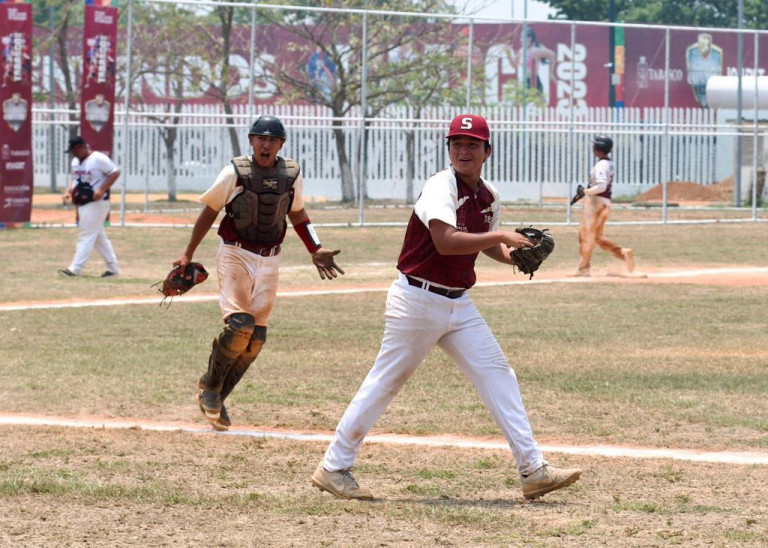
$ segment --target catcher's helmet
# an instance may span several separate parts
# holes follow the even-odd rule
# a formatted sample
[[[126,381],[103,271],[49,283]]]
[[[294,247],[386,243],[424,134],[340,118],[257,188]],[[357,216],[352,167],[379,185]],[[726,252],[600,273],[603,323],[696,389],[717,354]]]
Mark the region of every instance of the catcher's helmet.
[[[248,135],[261,135],[275,137],[282,139],[286,139],[286,131],[281,121],[276,117],[268,115],[262,115],[254,122],[249,131]]]
[[[450,127],[449,132],[446,138],[450,139],[451,137],[460,136],[467,136],[476,138],[489,143],[490,137],[490,133],[488,125],[485,119],[478,115],[466,114],[462,114],[453,118]]]
[[[596,150],[602,151],[606,153],[610,153],[613,147],[613,142],[611,138],[605,135],[596,135],[592,138],[591,142]]]

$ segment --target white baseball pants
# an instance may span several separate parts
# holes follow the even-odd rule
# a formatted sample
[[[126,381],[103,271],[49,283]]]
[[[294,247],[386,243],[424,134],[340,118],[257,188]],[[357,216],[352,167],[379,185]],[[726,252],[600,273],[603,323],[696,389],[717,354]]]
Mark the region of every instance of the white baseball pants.
[[[253,315],[257,326],[266,326],[274,305],[278,286],[279,256],[262,257],[246,250],[220,242],[217,252],[217,271],[219,283],[219,301],[223,320],[236,313],[243,313]]]
[[[521,474],[532,473],[546,463],[534,439],[524,407],[517,380],[493,334],[467,294],[457,299],[450,299],[410,285],[401,273],[399,278],[392,283],[387,296],[385,330],[379,355],[356,395],[350,403],[337,427],[335,436],[325,454],[323,467],[327,470],[332,471],[350,468],[354,463],[364,439],[385,409],[434,346],[438,345],[455,361],[459,368],[472,382],[502,431],[511,449]]]
[[[104,224],[110,209],[110,200],[99,200],[78,207],[79,225],[79,236],[74,257],[68,270],[77,275],[81,275],[86,263],[94,249],[100,254],[106,264],[107,270],[117,274],[120,270],[118,261],[111,243],[106,234]]]

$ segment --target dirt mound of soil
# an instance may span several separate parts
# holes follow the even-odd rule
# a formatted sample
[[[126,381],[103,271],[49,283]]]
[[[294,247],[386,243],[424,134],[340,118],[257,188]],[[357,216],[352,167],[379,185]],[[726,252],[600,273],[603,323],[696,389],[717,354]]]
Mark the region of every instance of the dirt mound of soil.
[[[692,182],[676,181],[667,183],[667,196],[668,202],[729,202],[732,198],[732,178],[728,178],[715,185],[704,185]],[[663,184],[658,184],[635,199],[635,203],[646,202],[661,202],[663,198]]]

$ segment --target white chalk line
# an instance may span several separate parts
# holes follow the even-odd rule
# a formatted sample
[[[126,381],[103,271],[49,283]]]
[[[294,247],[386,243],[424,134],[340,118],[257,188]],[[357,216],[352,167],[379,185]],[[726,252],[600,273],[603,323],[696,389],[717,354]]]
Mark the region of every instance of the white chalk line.
[[[159,304],[161,297],[139,297],[120,299],[109,299],[69,302],[28,303],[24,304],[0,304],[0,312],[51,309],[119,306],[145,304]],[[757,267],[755,268],[720,268],[682,271],[648,274],[647,278],[672,278],[693,277],[713,275],[748,274],[768,273],[768,267]],[[566,283],[596,283],[608,279],[603,277],[566,277],[568,278],[519,280],[500,282],[478,282],[475,287],[490,287]],[[342,295],[388,291],[389,284],[384,287],[314,290],[282,291],[277,293],[277,297],[289,297]],[[208,302],[218,300],[218,294],[205,294],[189,295],[175,297],[174,303],[195,302]]]
[[[7,415],[0,415],[0,426],[44,426],[74,428],[113,429],[136,429],[154,432],[183,432],[193,434],[221,435],[308,442],[331,442],[333,434],[307,433],[292,431],[266,431],[235,426],[229,432],[216,432],[209,428],[183,423],[167,423],[134,419],[81,419],[46,416]],[[701,451],[682,449],[666,449],[601,445],[574,446],[570,445],[541,445],[540,449],[545,453],[641,459],[668,459],[685,461],[745,465],[768,465],[768,452]],[[469,440],[451,436],[415,436],[382,434],[368,436],[365,443],[379,443],[393,445],[406,445],[426,447],[449,447],[496,450],[509,450],[508,443],[502,442]]]

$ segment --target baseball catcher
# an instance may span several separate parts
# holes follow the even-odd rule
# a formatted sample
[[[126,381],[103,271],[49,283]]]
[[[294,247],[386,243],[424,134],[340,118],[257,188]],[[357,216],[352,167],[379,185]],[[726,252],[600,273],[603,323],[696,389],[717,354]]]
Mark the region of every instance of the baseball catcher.
[[[160,304],[162,305],[170,296],[171,300],[168,305],[169,307],[174,296],[181,295],[187,292],[196,285],[205,281],[208,277],[208,273],[201,263],[193,262],[186,265],[183,274],[180,265],[178,265],[171,269],[166,278],[152,285],[152,287],[162,284],[158,290],[164,297]]]
[[[528,247],[515,249],[510,252],[510,258],[516,268],[525,274],[529,275],[531,279],[542,263],[553,252],[555,245],[554,240],[549,233],[547,229],[541,230],[531,227],[526,228],[517,228],[515,231],[525,236],[535,244],[531,247]]]

